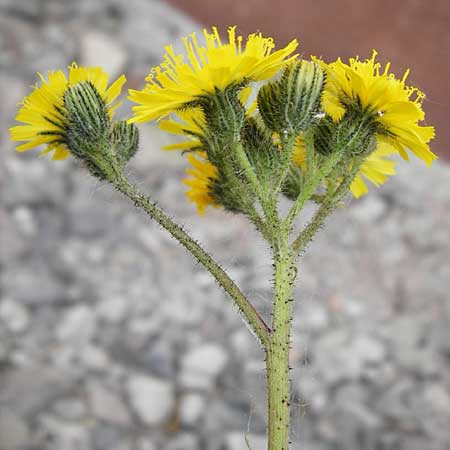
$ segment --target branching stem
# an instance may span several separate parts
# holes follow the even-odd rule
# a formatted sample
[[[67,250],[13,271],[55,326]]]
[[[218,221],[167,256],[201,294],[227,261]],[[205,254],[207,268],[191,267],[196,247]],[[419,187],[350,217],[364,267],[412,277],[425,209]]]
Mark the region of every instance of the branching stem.
[[[248,323],[259,339],[264,348],[268,348],[269,342],[270,329],[254,307],[223,269],[219,265],[183,228],[172,220],[166,213],[147,197],[138,191],[136,187],[130,183],[120,171],[115,171],[110,180],[115,187],[119,191],[127,197],[138,207],[144,210],[148,215],[162,226],[166,230],[183,246],[191,253],[193,257],[209,271],[223,289],[229,294]]]

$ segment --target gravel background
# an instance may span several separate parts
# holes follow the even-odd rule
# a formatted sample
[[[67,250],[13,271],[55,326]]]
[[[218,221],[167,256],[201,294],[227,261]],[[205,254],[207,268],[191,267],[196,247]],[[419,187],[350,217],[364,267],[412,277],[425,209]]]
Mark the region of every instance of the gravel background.
[[[84,64],[102,65],[114,74],[126,71],[131,86],[138,87],[146,70],[160,59],[163,46],[198,27],[162,2],[141,0],[113,1],[0,0],[0,269],[0,450],[244,450],[246,432],[253,450],[264,449],[265,416],[263,354],[232,305],[207,274],[184,251],[117,194],[89,177],[73,160],[56,163],[36,157],[36,153],[16,154],[6,129],[13,123],[17,102],[27,93],[37,71],[66,67],[74,59]],[[439,161],[430,171],[415,161],[400,166],[398,175],[383,188],[339,211],[310,247],[301,267],[294,323],[292,356],[293,450],[450,450],[450,168]],[[183,159],[157,150],[169,139],[150,126],[143,126],[141,150],[129,168],[134,180],[176,216],[224,265],[266,316],[270,313],[271,262],[267,248],[244,219],[215,211],[200,219],[184,198],[182,185]]]

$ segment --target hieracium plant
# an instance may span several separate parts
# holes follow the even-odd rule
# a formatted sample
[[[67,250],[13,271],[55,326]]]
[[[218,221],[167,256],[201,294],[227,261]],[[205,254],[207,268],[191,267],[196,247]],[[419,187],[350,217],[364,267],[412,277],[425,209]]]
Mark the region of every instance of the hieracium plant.
[[[163,227],[212,275],[233,301],[265,351],[267,372],[268,428],[268,450],[287,450],[289,445],[290,392],[289,379],[289,358],[293,289],[297,277],[299,257],[326,219],[348,194],[359,197],[367,192],[366,179],[378,186],[395,173],[395,162],[388,158],[398,153],[407,161],[409,150],[429,166],[436,157],[430,150],[429,142],[434,136],[434,127],[420,125],[425,116],[422,107],[423,93],[406,82],[408,71],[399,79],[376,60],[376,52],[367,60],[353,59],[328,63],[316,58],[304,59],[294,54],[298,42],[294,40],[275,52],[273,40],[253,33],[245,39],[231,26],[226,43],[222,41],[216,28],[203,32],[202,42],[193,34],[184,39],[185,54],[177,54],[171,45],[166,47],[163,63],[151,70],[143,90],[130,90],[129,99],[135,103],[133,117],[126,121],[116,121],[112,116],[125,80],[124,75],[109,85],[108,75],[100,68],[69,66],[67,76],[63,71],[50,72],[46,78],[39,74],[40,82],[24,100],[17,115],[18,125],[11,128],[11,139],[25,142],[16,148],[20,152],[40,146],[57,161],[73,155],[97,178],[112,185]],[[226,272],[192,237],[149,197],[140,192],[128,179],[124,169],[138,148],[138,130],[133,123],[156,121],[162,130],[185,137],[181,141],[165,149],[181,150],[187,157],[186,195],[202,215],[209,206],[246,216],[267,242],[273,254],[273,307],[271,323],[267,323]],[[296,223],[307,201],[316,203],[315,214],[300,232]],[[283,196],[291,202],[287,214],[280,213],[279,203]]]

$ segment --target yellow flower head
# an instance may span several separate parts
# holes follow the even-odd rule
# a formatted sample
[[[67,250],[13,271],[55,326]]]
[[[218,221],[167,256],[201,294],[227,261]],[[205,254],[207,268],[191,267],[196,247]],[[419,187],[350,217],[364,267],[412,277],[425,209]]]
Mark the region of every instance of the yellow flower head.
[[[196,204],[199,215],[203,215],[207,206],[219,207],[211,193],[212,192],[212,188],[211,184],[217,179],[217,170],[215,166],[208,161],[206,153],[197,151],[195,155],[191,153],[188,156],[188,160],[191,165],[185,172],[191,177],[186,179],[182,182],[190,188],[185,192],[190,201]]]
[[[395,162],[387,158],[395,153],[395,150],[389,145],[383,142],[379,142],[375,150],[364,160],[359,171],[351,185],[350,190],[356,199],[366,194],[368,190],[365,179],[377,186],[383,185],[390,175],[395,175]],[[293,162],[304,171],[306,170],[306,150],[303,136],[300,134],[296,141],[293,154]]]
[[[64,94],[68,88],[84,81],[90,81],[107,105],[110,105],[108,109],[111,115],[118,104],[111,105],[121,92],[122,87],[126,80],[125,75],[120,77],[108,87],[109,76],[99,67],[78,67],[74,62],[68,69],[68,78],[61,70],[49,72],[46,79],[38,72],[41,85],[36,84],[31,94],[23,99],[16,120],[22,124],[10,128],[11,139],[15,141],[28,141],[16,147],[16,151],[25,151],[41,145],[47,145],[41,155],[54,151],[52,159],[61,160],[68,158],[70,152],[64,141],[66,122],[64,111]]]
[[[375,119],[381,130],[377,136],[378,140],[384,142],[405,159],[409,159],[405,149],[409,149],[428,165],[437,157],[430,149],[428,143],[434,136],[434,127],[418,125],[420,121],[424,120],[425,114],[422,108],[423,93],[415,87],[409,87],[405,83],[410,70],[406,71],[401,80],[396,78],[394,74],[389,73],[390,63],[382,70],[380,63],[375,61],[377,52],[373,51],[372,58],[361,62],[358,58],[351,58],[348,65],[339,59],[331,64],[321,63],[327,74],[327,80],[322,102],[325,111],[336,121],[340,120],[345,113],[348,106],[356,101],[364,110],[374,114]]]
[[[245,82],[265,80],[270,78],[296,56],[287,57],[294,51],[298,44],[296,40],[292,40],[286,47],[272,53],[274,46],[273,38],[265,38],[260,34],[250,34],[244,45],[242,36],[236,36],[236,27],[229,27],[228,32],[228,43],[222,43],[217,28],[213,27],[211,33],[204,29],[205,44],[200,46],[194,33],[183,39],[187,60],[183,54],[176,54],[172,46],[165,47],[164,62],[159,66],[154,68],[146,80],[148,83],[142,91],[130,90],[130,99],[139,105],[133,107],[136,116],[130,120],[134,122],[143,122],[161,118],[195,100],[200,96],[213,93],[217,89],[222,90],[229,86]]]

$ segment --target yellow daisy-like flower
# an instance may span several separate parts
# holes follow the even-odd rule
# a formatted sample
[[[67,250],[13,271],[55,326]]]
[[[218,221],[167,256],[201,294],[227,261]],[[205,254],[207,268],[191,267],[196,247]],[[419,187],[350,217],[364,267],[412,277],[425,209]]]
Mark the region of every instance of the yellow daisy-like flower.
[[[357,175],[351,185],[350,190],[356,199],[367,193],[368,189],[365,180],[369,181],[378,187],[386,182],[389,176],[395,175],[395,162],[387,158],[397,152],[391,146],[383,142],[379,142],[375,150],[363,162]],[[300,134],[296,141],[293,154],[293,162],[304,171],[306,168],[306,151],[303,136]]]
[[[74,62],[68,69],[68,78],[61,70],[49,72],[46,80],[42,74],[38,73],[42,85],[36,84],[32,93],[23,99],[16,120],[22,124],[10,128],[11,139],[15,141],[29,141],[16,147],[16,151],[25,151],[44,144],[47,146],[40,154],[43,155],[53,151],[52,160],[62,160],[68,158],[70,151],[64,141],[66,126],[66,120],[64,114],[64,94],[69,87],[84,81],[90,81],[105,102],[111,115],[119,103],[112,104],[120,93],[123,85],[126,81],[125,76],[121,76],[108,87],[109,75],[99,67],[79,67]]]
[[[211,193],[211,184],[217,177],[217,170],[215,166],[208,161],[206,153],[197,151],[195,155],[191,153],[188,156],[188,160],[192,167],[187,168],[186,172],[190,177],[183,180],[184,184],[190,188],[185,192],[190,201],[196,204],[198,213],[203,215],[207,206],[219,207],[219,206],[215,201]]]
[[[159,66],[154,68],[146,80],[148,83],[142,91],[130,90],[130,99],[139,105],[133,107],[136,116],[129,120],[135,122],[143,122],[161,118],[195,100],[200,96],[213,93],[217,89],[222,90],[231,85],[249,81],[258,81],[265,80],[270,78],[296,56],[289,57],[298,45],[296,40],[291,41],[286,47],[272,53],[274,46],[273,39],[263,37],[260,33],[249,35],[244,45],[242,36],[236,36],[236,27],[229,27],[228,32],[228,43],[222,43],[217,28],[213,27],[211,33],[204,29],[205,45],[200,45],[194,33],[183,39],[187,59],[181,54],[176,54],[172,46],[165,47],[164,62]]]
[[[372,58],[361,62],[358,58],[351,58],[348,65],[339,59],[331,64],[320,62],[326,71],[327,75],[327,80],[322,100],[323,108],[336,122],[342,118],[348,105],[357,100],[362,108],[371,112],[376,116],[376,120],[383,132],[378,133],[377,137],[379,141],[383,141],[407,160],[408,156],[406,149],[410,150],[428,165],[437,157],[430,149],[428,143],[435,136],[434,127],[418,125],[420,121],[424,120],[425,114],[422,108],[423,93],[415,87],[410,87],[405,84],[409,71],[408,69],[401,79],[397,79],[394,74],[389,73],[390,63],[382,70],[380,63],[375,61],[377,52],[373,51]]]

